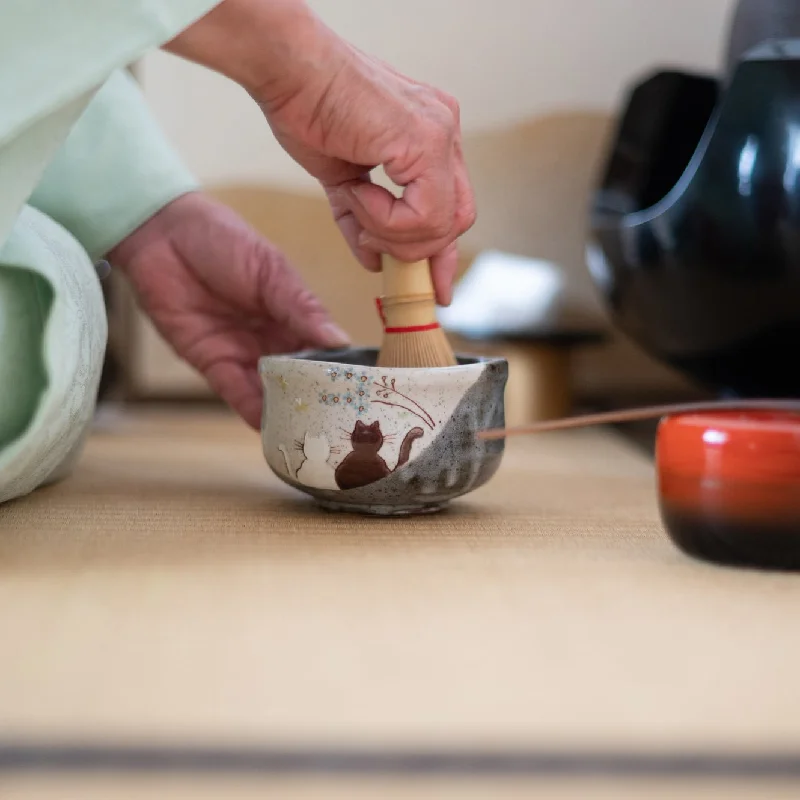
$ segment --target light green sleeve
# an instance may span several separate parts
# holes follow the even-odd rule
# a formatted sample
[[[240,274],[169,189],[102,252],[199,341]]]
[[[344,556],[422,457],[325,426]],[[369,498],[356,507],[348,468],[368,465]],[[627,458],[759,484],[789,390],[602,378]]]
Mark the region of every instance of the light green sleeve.
[[[0,0],[0,51],[4,68],[0,69],[0,246],[5,241],[20,211],[30,197],[53,158],[95,94],[116,71],[132,63],[147,52],[169,41],[221,2],[217,0]],[[112,95],[133,92],[116,79],[97,109],[113,106]],[[166,149],[151,136],[148,144],[156,159],[161,152],[161,169],[168,171]],[[145,117],[133,110],[128,119],[143,132],[149,129]],[[102,234],[86,231],[95,248],[102,247]],[[115,161],[118,170],[131,169],[131,162]],[[118,127],[121,117],[119,111],[111,116]],[[138,100],[131,100],[141,110]]]
[[[93,259],[99,259],[142,223],[175,198],[198,187],[198,183],[169,144],[149,110],[136,81],[124,70],[117,70],[94,97],[47,168],[29,201],[30,205],[45,213],[66,228],[82,245]]]
[[[4,67],[0,72],[0,146],[85,93],[104,84],[114,71],[134,62],[146,52],[164,44],[219,4],[220,0],[0,0],[0,51]]]

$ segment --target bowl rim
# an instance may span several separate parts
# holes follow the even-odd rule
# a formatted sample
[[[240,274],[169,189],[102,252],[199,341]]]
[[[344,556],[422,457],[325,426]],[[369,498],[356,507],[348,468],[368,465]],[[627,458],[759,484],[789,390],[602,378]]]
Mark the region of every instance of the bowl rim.
[[[374,346],[354,346],[345,348],[339,348],[328,350],[320,348],[308,348],[298,351],[287,353],[260,356],[258,364],[261,369],[266,363],[287,362],[296,362],[300,361],[307,364],[321,366],[359,366],[365,369],[388,370],[395,372],[408,372],[435,369],[438,374],[463,372],[472,369],[480,365],[489,365],[494,364],[508,366],[508,359],[502,356],[486,355],[459,352],[455,354],[459,363],[453,366],[431,368],[411,367],[380,367],[368,364],[355,364],[351,361],[336,359],[337,355],[360,353],[377,355],[381,348]],[[322,357],[328,353],[328,358]]]
[[[772,410],[766,408],[755,410],[722,409],[698,412],[685,412],[667,415],[659,421],[658,435],[671,435],[676,429],[680,429],[683,435],[693,435],[701,437],[709,429],[717,429],[734,434],[750,434],[762,436],[770,434],[796,437],[800,431],[800,413],[779,408]]]

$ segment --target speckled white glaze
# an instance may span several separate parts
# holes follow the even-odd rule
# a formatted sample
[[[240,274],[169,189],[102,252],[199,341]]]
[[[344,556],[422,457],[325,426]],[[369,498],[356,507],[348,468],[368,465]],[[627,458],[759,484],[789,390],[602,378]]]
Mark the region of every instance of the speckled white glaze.
[[[486,482],[498,467],[503,444],[477,442],[475,431],[504,423],[503,400],[508,367],[502,359],[461,358],[458,366],[438,369],[389,369],[374,367],[378,350],[364,349],[330,353],[309,353],[261,358],[259,369],[264,388],[262,431],[263,452],[270,467],[283,481],[312,495],[326,508],[384,515],[428,512],[440,509],[444,504]]]

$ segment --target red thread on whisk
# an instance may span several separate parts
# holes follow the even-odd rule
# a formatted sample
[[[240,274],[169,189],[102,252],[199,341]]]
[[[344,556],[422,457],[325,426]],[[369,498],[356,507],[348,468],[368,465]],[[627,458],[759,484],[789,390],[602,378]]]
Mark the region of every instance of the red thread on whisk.
[[[384,332],[389,334],[408,333],[424,332],[438,329],[440,326],[438,322],[416,326],[394,327],[386,327],[386,319],[381,298],[377,297],[375,301],[384,328]]]
[[[403,327],[389,327],[384,329],[386,333],[412,333],[429,331],[437,329],[441,326],[437,323],[433,323],[424,325]]]
[[[385,315],[383,309],[382,301],[380,297],[377,297],[375,300],[378,312],[382,322],[382,323],[385,328],[386,322]]]

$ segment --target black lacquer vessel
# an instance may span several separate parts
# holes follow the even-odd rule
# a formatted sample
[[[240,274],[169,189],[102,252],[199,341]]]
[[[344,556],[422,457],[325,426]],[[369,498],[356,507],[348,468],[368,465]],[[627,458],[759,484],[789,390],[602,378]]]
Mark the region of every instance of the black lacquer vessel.
[[[590,271],[609,306],[615,325],[652,355],[717,393],[745,397],[800,397],[800,88],[800,38],[762,42],[736,60],[728,81],[676,72],[661,72],[642,82],[631,93],[591,209],[591,233],[588,254]]]

